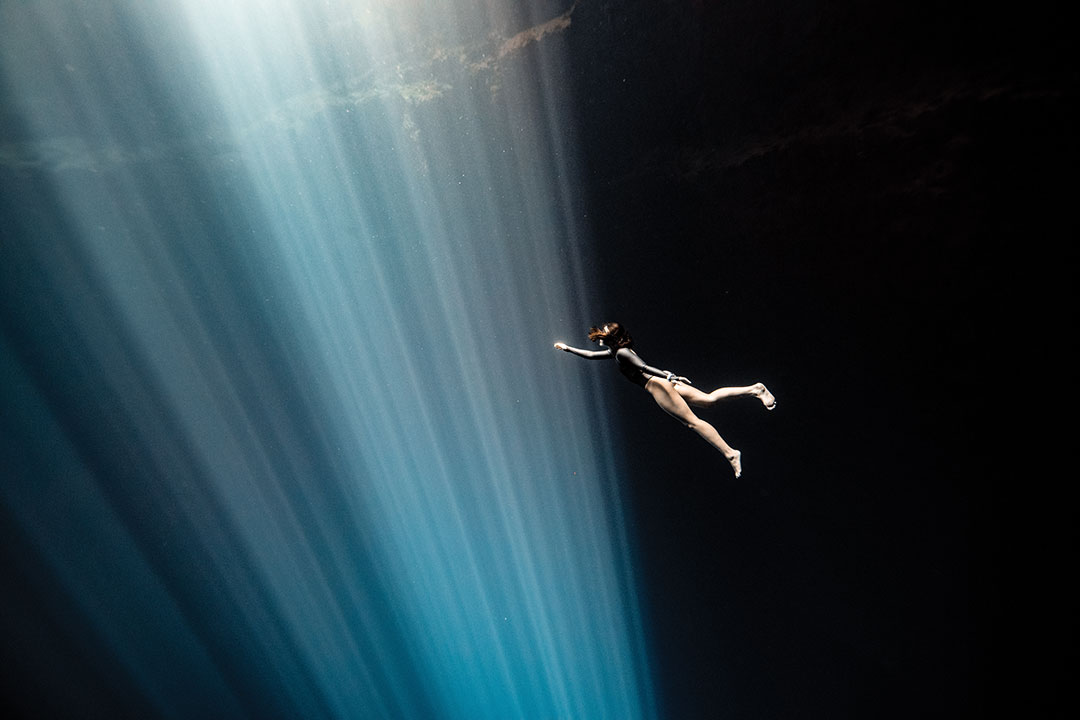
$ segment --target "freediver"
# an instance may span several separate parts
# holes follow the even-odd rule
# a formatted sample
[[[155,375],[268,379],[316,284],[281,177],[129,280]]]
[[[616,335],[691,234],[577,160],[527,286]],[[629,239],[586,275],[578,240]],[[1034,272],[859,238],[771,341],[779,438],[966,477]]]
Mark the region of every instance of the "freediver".
[[[588,339],[601,345],[602,350],[592,351],[572,347],[557,341],[553,347],[587,359],[615,358],[620,373],[630,381],[646,390],[663,410],[696,432],[707,442],[721,452],[730,464],[737,478],[741,476],[741,452],[728,445],[712,425],[697,417],[688,406],[710,407],[720,400],[743,396],[756,396],[769,411],[776,407],[776,400],[766,387],[760,382],[744,387],[725,387],[706,393],[693,387],[687,378],[649,366],[634,352],[632,336],[619,323],[609,322],[600,327],[589,328]]]

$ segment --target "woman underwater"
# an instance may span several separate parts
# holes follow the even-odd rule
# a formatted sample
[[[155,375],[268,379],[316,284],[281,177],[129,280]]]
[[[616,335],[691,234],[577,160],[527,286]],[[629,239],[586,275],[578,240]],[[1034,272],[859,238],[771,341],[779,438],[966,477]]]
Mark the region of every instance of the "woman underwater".
[[[753,396],[758,398],[769,411],[776,407],[776,400],[762,383],[741,387],[726,387],[705,393],[691,386],[687,378],[646,365],[633,350],[633,339],[619,323],[609,322],[600,327],[592,327],[587,334],[590,340],[599,344],[603,349],[595,351],[577,349],[560,342],[554,344],[555,348],[589,359],[615,358],[620,371],[627,379],[645,389],[663,410],[686,425],[723,454],[734,470],[736,478],[741,476],[741,453],[728,445],[713,426],[697,417],[688,406],[710,407],[720,400],[742,396]]]

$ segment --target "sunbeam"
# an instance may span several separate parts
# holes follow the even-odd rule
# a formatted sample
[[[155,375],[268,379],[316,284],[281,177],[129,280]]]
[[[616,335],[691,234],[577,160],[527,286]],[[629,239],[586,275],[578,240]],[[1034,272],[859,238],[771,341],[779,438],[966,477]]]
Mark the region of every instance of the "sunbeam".
[[[4,539],[23,588],[8,617],[31,665],[56,668],[48,686],[65,688],[91,717],[120,708],[164,716],[534,718],[642,718],[657,714],[612,439],[584,367],[553,358],[549,341],[589,323],[582,313],[597,302],[585,276],[589,251],[562,48],[576,2],[515,3],[510,0],[308,2],[288,0],[130,2],[0,5],[0,59],[7,107],[0,141],[2,318]]]

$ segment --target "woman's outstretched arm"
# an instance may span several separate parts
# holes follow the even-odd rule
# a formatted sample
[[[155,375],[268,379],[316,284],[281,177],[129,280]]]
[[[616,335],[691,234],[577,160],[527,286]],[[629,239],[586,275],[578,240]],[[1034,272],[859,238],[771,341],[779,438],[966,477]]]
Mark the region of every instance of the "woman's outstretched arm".
[[[599,359],[612,357],[612,352],[611,348],[605,348],[601,350],[593,351],[585,350],[572,347],[557,341],[554,345],[555,348],[568,352],[587,359]]]

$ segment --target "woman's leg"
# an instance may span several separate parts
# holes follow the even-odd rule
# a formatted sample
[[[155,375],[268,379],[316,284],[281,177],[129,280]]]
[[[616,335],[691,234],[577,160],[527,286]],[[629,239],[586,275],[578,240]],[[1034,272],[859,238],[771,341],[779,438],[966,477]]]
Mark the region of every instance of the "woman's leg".
[[[748,386],[740,387],[728,387],[716,389],[710,393],[705,393],[692,386],[679,382],[675,387],[680,396],[688,403],[698,407],[710,407],[719,401],[735,397],[746,396],[756,396],[768,410],[775,409],[776,403],[775,399],[762,382]]]
[[[711,445],[723,453],[725,457],[731,465],[737,478],[741,475],[741,453],[728,445],[718,433],[713,426],[697,417],[691,410],[684,399],[670,382],[651,377],[646,384],[646,389],[652,396],[658,405],[666,412],[677,419],[696,432]]]

